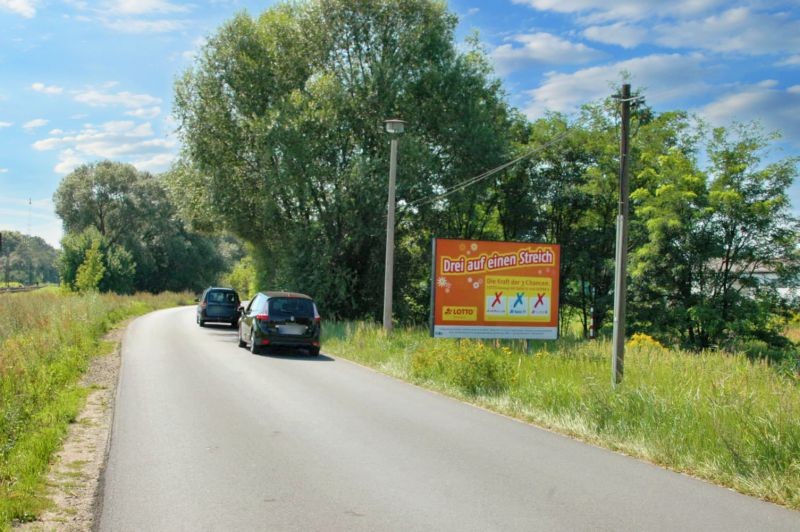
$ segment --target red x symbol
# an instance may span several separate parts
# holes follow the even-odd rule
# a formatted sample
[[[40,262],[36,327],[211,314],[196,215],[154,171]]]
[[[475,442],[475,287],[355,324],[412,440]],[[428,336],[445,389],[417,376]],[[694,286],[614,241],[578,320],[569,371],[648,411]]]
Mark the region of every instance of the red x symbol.
[[[546,293],[538,294],[537,292],[537,301],[534,306],[534,308],[538,307],[540,303],[541,304],[544,305],[543,297],[547,294]]]
[[[501,303],[500,297],[502,296],[502,292],[499,292],[495,293],[495,298],[492,304],[491,303],[491,307],[493,307],[497,304]]]

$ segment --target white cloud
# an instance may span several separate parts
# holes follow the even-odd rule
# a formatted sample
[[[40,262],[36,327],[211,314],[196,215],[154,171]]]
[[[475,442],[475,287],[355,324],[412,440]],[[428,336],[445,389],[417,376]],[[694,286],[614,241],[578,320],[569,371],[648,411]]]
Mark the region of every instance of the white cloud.
[[[0,174],[4,173],[8,173],[9,169],[7,168],[0,168]]]
[[[631,48],[645,42],[678,49],[698,49],[726,53],[753,55],[780,53],[795,53],[800,47],[800,20],[789,2],[757,2],[742,0],[734,3],[724,0],[676,0],[668,2],[661,0],[512,0],[516,3],[528,5],[538,10],[577,15],[576,23],[587,26],[582,35],[595,41]],[[629,25],[631,21],[641,22],[639,26]]]
[[[745,7],[738,7],[698,20],[688,20],[673,24],[664,24],[655,26],[656,42],[661,45],[677,48],[696,48],[725,53],[733,52],[751,55],[756,55],[786,52],[790,53],[800,49],[800,19],[787,13],[770,13],[756,12]]]
[[[800,65],[800,54],[796,54],[798,55],[793,55],[786,58],[776,63],[776,66],[795,67]]]
[[[0,121],[0,129],[9,127],[13,125],[13,122],[10,122]]]
[[[152,119],[159,115],[161,111],[160,107],[156,106],[152,107],[145,107],[125,112],[126,115],[131,116],[138,118]]]
[[[48,132],[48,134],[52,136],[55,135],[60,135],[64,133],[63,130],[59,129],[54,129]]]
[[[624,23],[619,22],[614,24],[603,26],[590,26],[584,30],[583,35],[587,38],[597,42],[608,44],[617,45],[628,49],[633,48],[646,41],[649,32],[645,28]]]
[[[109,20],[105,22],[106,27],[119,32],[136,34],[145,33],[164,33],[178,31],[187,27],[188,23],[184,21],[165,19],[153,20],[135,19],[130,18],[126,19]]]
[[[135,15],[144,15],[156,13],[181,13],[189,11],[189,7],[182,5],[175,4],[162,0],[117,0],[108,4],[108,11],[116,14]]]
[[[116,106],[120,106],[128,108],[138,108],[155,105],[160,103],[161,99],[145,94],[135,94],[127,91],[112,93],[94,89],[89,89],[74,93],[74,99],[79,102],[95,107]]]
[[[186,13],[192,10],[195,6],[189,3],[177,2],[173,3],[167,0],[109,0],[93,3],[71,0],[73,7],[86,14],[73,17],[79,19],[97,22],[115,31],[126,33],[161,33],[181,30],[189,25],[189,21],[167,18],[172,15]]]
[[[480,9],[476,7],[472,7],[474,8],[469,8],[466,13],[466,16],[472,16],[476,14],[480,11]]]
[[[175,138],[156,138],[150,122],[139,124],[133,121],[111,121],[97,126],[90,124],[85,125],[80,131],[51,136],[34,142],[32,146],[37,151],[59,150],[59,161],[55,168],[56,173],[68,173],[79,165],[91,160],[104,159],[111,159],[131,162],[142,169],[153,170],[165,170],[175,155],[178,143]]]
[[[528,5],[540,11],[552,11],[562,13],[573,13],[585,15],[587,21],[633,20],[646,19],[661,15],[675,16],[688,16],[706,12],[718,5],[723,4],[726,0],[675,0],[668,2],[661,0],[616,0],[612,1],[604,0],[513,0],[514,3]]]
[[[586,62],[601,57],[602,53],[579,43],[570,42],[552,34],[540,32],[541,33],[516,35],[511,39],[524,46],[515,48],[510,44],[500,45],[491,52],[491,56],[501,74],[536,64],[572,64]]]
[[[54,168],[54,172],[61,174],[67,174],[71,172],[76,168],[87,161],[76,154],[74,150],[70,149],[66,149],[59,154],[59,161]]]
[[[63,92],[63,88],[56,86],[47,86],[40,82],[34,82],[31,87],[34,91],[39,92],[46,94],[59,94]]]
[[[800,112],[800,86],[796,85],[783,90],[770,83],[761,83],[750,86],[738,87],[709,104],[699,109],[699,113],[715,125],[728,125],[734,121],[745,122],[756,120],[760,121],[767,130],[776,130],[781,131],[785,139],[796,147],[800,147],[800,125],[796,119]]]
[[[161,153],[163,154],[158,154],[150,158],[133,161],[134,166],[141,171],[147,171],[154,172],[161,171],[169,167],[177,156],[173,153]]]
[[[22,127],[27,130],[32,130],[45,125],[50,122],[48,120],[39,118],[40,119],[34,119],[29,121],[25,123]]]
[[[22,16],[26,18],[31,18],[35,16],[36,12],[36,2],[32,0],[0,0],[0,8]]]
[[[551,72],[547,74],[544,83],[537,88],[526,93],[532,98],[524,110],[531,119],[543,116],[546,111],[573,112],[583,104],[607,97],[611,91],[611,85],[620,82],[620,72],[628,72],[638,87],[658,87],[653,93],[645,92],[649,103],[669,102],[707,91],[709,85],[704,81],[708,76],[708,71],[704,67],[704,58],[698,54],[686,56],[678,54],[667,54],[646,56],[602,66],[587,68],[568,74]]]

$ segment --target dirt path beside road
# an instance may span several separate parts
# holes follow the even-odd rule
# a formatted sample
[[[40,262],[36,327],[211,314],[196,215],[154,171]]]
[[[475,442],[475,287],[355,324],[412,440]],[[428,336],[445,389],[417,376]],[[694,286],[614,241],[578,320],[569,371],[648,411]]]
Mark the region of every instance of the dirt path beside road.
[[[100,489],[100,480],[105,464],[110,439],[114,401],[121,362],[121,339],[129,322],[125,321],[107,334],[102,340],[114,344],[109,353],[93,358],[81,384],[90,390],[84,407],[70,427],[61,449],[54,457],[47,478],[48,494],[55,505],[37,520],[14,528],[18,530],[43,531],[91,531],[98,508]]]

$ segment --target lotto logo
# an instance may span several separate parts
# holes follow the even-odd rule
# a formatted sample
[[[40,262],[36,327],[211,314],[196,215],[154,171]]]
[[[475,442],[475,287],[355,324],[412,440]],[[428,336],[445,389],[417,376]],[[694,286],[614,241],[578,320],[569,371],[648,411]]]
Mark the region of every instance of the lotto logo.
[[[442,313],[444,320],[455,321],[477,321],[478,310],[477,307],[465,306],[444,306]]]

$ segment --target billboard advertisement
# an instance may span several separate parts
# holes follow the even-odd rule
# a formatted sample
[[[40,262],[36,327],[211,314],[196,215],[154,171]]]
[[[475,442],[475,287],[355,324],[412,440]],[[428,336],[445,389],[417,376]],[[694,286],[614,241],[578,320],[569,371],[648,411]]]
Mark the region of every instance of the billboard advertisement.
[[[445,239],[435,238],[433,244],[432,333],[434,337],[457,338],[557,339],[558,335],[558,319],[560,246],[552,244]]]

